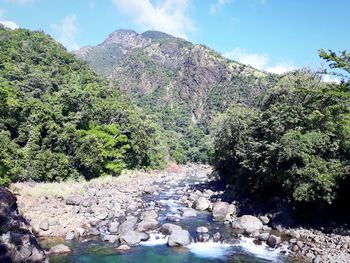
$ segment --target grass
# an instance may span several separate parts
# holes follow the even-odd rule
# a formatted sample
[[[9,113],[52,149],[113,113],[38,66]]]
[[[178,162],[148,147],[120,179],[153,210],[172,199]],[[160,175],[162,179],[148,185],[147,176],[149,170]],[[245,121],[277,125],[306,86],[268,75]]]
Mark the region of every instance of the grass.
[[[151,172],[150,173],[138,170],[124,170],[120,176],[116,177],[110,176],[112,175],[101,176],[88,181],[84,179],[74,180],[69,180],[62,182],[51,182],[31,183],[25,182],[15,183],[10,186],[10,188],[13,192],[18,193],[23,196],[42,197],[60,197],[66,198],[72,194],[76,194],[83,195],[88,187],[92,185],[108,185],[120,183],[126,183],[132,179],[136,177],[153,177],[155,174]]]

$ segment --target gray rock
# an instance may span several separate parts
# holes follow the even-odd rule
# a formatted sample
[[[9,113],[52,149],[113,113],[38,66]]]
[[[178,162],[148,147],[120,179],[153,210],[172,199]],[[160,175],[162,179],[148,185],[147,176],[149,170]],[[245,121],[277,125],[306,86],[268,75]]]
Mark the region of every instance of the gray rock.
[[[120,223],[119,225],[119,222],[112,222],[108,224],[108,228],[107,228],[110,233],[118,233]]]
[[[157,227],[158,223],[158,221],[154,219],[152,219],[146,218],[146,219],[138,223],[137,228],[138,231],[143,232],[155,229]]]
[[[108,241],[110,243],[115,243],[119,241],[119,236],[117,235],[104,235],[102,238],[103,241]]]
[[[141,214],[141,218],[142,220],[149,219],[156,219],[158,218],[158,214],[153,210],[147,210],[149,211],[145,211]]]
[[[208,233],[209,231],[207,227],[201,226],[202,227],[197,227],[196,230],[197,233]]]
[[[65,237],[65,240],[73,240],[76,236],[74,232],[72,231],[71,231],[67,233]]]
[[[49,253],[50,254],[63,254],[70,253],[71,251],[71,249],[67,246],[63,244],[59,244],[55,246],[50,248]]]
[[[82,203],[82,197],[78,195],[73,195],[69,196],[66,200],[66,204],[69,205],[73,205],[77,206],[80,205],[81,201]]]
[[[50,230],[49,229],[49,222],[45,220],[46,221],[41,222],[39,226],[40,229],[44,231]]]
[[[270,235],[266,241],[267,245],[271,247],[272,248],[276,248],[278,244],[282,243],[281,242],[281,238],[277,236],[273,235]]]
[[[91,228],[88,232],[89,235],[96,236],[100,235],[100,233],[98,229],[96,228]]]
[[[212,210],[213,218],[214,221],[229,221],[231,217],[231,215],[234,215],[236,211],[235,206],[233,205],[229,205],[228,203],[219,201],[219,202],[214,203],[213,206]]]
[[[136,245],[142,241],[145,241],[149,239],[149,235],[148,235],[145,233],[140,232],[131,230],[126,232],[120,236],[120,241],[123,242],[124,242],[131,246]]]
[[[103,220],[107,218],[109,214],[107,209],[103,208],[99,208],[101,209],[96,209],[94,210],[94,214],[95,218],[100,219],[98,220]]]
[[[262,233],[260,234],[259,234],[257,238],[259,239],[257,240],[263,241],[267,241],[269,237],[269,233]]]
[[[178,230],[182,230],[182,227],[174,224],[168,223],[166,223],[161,226],[160,230],[163,235],[169,235],[174,231]]]
[[[167,241],[168,246],[183,246],[187,245],[191,243],[191,238],[190,233],[186,230],[180,229],[182,230],[173,230],[168,239],[168,243]]]
[[[122,251],[125,251],[130,250],[130,247],[127,245],[124,244],[119,246],[115,249]]]
[[[184,217],[196,217],[197,215],[196,211],[195,210],[190,208],[187,208],[183,210],[182,215]]]
[[[121,234],[131,230],[135,230],[136,228],[137,218],[133,216],[128,216],[130,217],[127,217],[126,221],[124,221],[121,225],[120,223],[119,229],[119,233],[121,233]]]
[[[236,221],[232,222],[232,226],[233,228],[243,230],[248,233],[252,233],[257,230],[259,230],[263,228],[263,225],[261,221],[256,217],[249,215],[244,215],[234,220]]]
[[[197,239],[198,242],[208,242],[210,238],[210,235],[206,233],[204,234],[200,234]]]
[[[259,218],[264,225],[267,225],[270,221],[269,217],[265,216],[259,216]]]
[[[203,211],[208,209],[211,203],[204,197],[199,197],[194,203],[194,208],[198,210]]]
[[[299,239],[300,238],[300,234],[296,231],[294,230],[290,230],[287,235],[293,238],[295,238]]]

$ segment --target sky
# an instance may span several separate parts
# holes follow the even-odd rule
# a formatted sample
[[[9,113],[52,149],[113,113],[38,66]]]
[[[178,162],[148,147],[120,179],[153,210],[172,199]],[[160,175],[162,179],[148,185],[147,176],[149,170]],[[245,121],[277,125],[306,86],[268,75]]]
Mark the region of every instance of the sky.
[[[75,50],[83,46],[99,44],[112,32],[118,29],[132,29],[139,33],[149,30],[159,30],[188,40],[195,43],[203,44],[214,49],[227,57],[269,72],[280,73],[302,67],[308,67],[312,69],[318,69],[327,65],[318,57],[317,50],[321,48],[337,51],[346,49],[350,51],[350,0],[0,0],[0,22],[10,28],[25,28],[33,30],[42,30],[52,36],[69,50]]]

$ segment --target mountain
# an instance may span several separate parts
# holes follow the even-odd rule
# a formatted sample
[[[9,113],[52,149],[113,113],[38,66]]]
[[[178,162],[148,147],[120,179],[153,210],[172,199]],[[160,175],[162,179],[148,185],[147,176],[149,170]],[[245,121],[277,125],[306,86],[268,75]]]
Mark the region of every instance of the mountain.
[[[140,106],[148,113],[156,114],[158,119],[166,130],[176,132],[178,136],[189,136],[188,132],[198,128],[203,132],[202,136],[209,133],[208,129],[213,119],[217,113],[222,112],[231,104],[241,102],[249,104],[275,80],[274,76],[238,62],[227,59],[208,47],[198,44],[157,31],[147,31],[141,34],[128,30],[117,30],[109,35],[102,43],[96,46],[85,47],[75,52],[76,56],[88,62],[97,72],[107,76],[112,84],[127,92],[136,102]],[[182,147],[188,149],[192,147],[198,148],[198,145],[183,145]]]

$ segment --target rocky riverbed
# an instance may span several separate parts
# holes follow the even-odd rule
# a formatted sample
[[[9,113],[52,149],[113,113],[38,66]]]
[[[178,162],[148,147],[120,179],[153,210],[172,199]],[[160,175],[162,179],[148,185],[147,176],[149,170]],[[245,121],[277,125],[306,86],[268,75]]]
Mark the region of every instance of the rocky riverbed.
[[[196,250],[209,244],[214,247],[218,244],[233,247],[242,247],[250,253],[255,250],[266,256],[262,262],[312,262],[350,262],[350,238],[346,232],[326,234],[318,230],[298,228],[288,229],[272,224],[273,219],[270,214],[245,215],[240,212],[239,204],[235,202],[229,203],[222,201],[223,192],[212,186],[211,167],[202,165],[189,165],[180,167],[174,166],[163,172],[141,173],[132,176],[126,175],[109,180],[86,183],[75,191],[62,193],[33,195],[30,189],[38,186],[34,184],[17,184],[12,187],[17,194],[20,211],[32,226],[37,236],[41,238],[56,237],[63,237],[66,241],[50,248],[47,254],[74,254],[69,242],[84,243],[97,239],[110,245],[117,251],[128,251],[139,244],[166,244],[170,247],[185,247]]]

